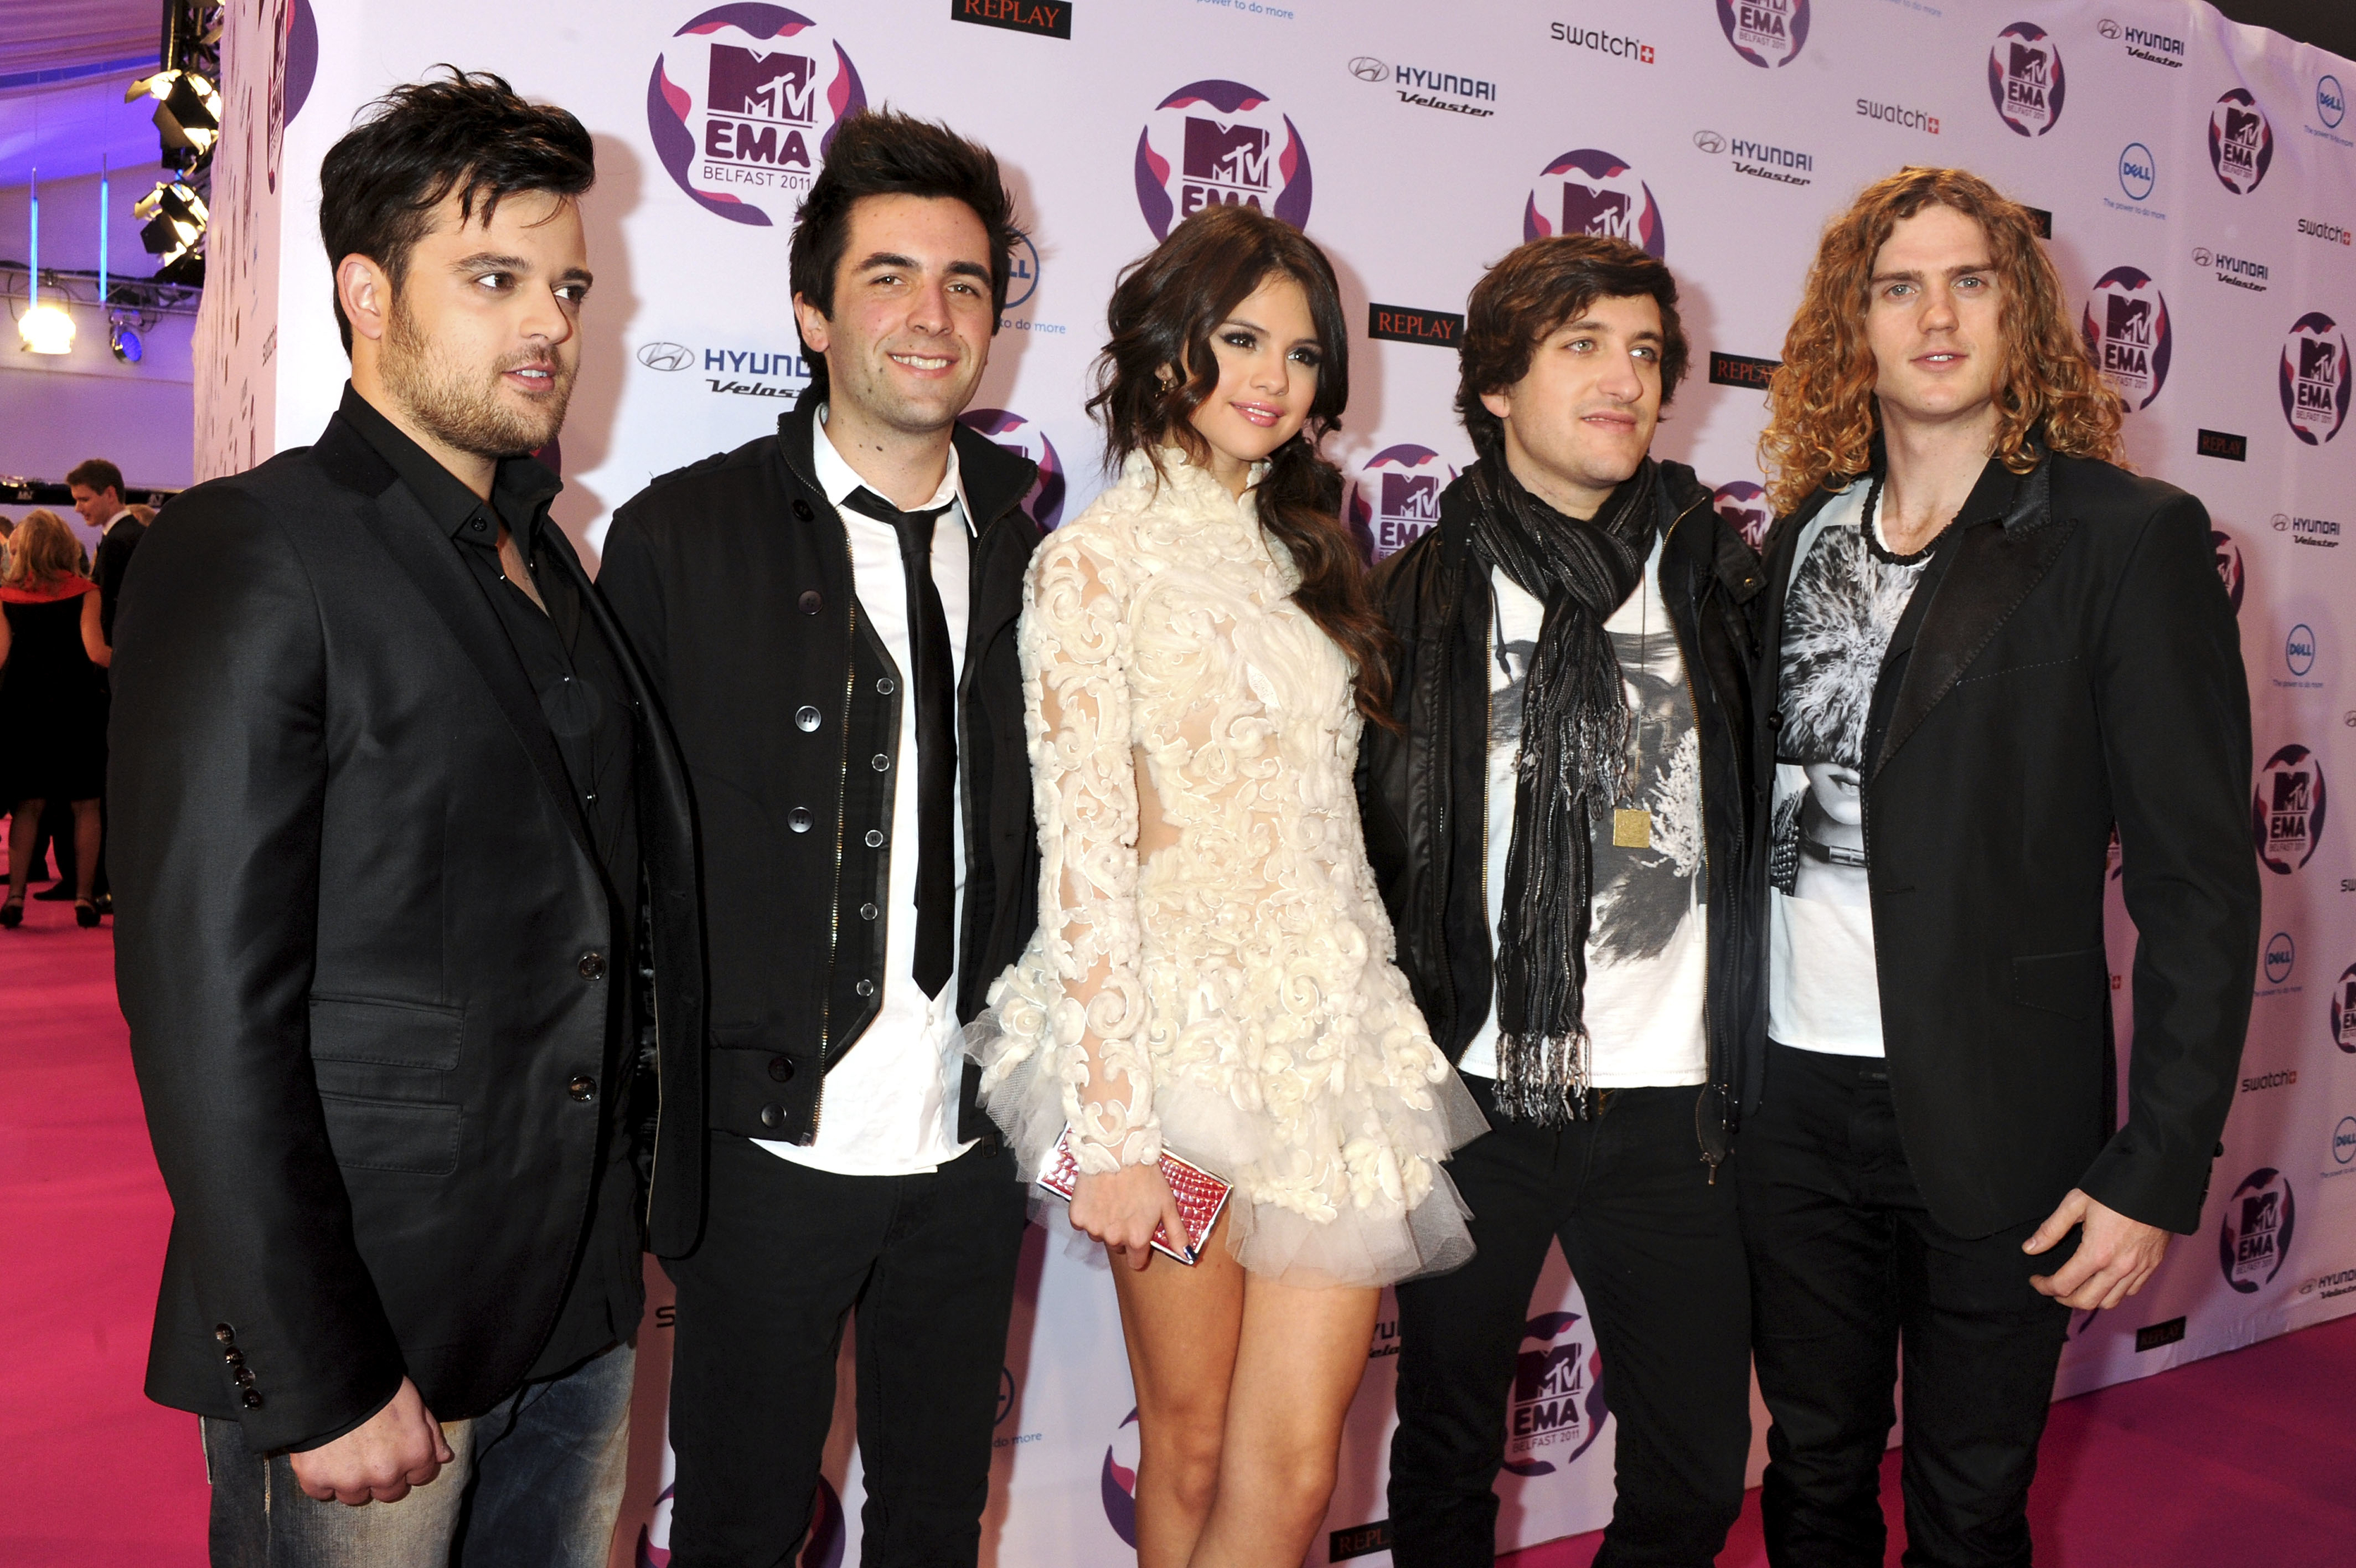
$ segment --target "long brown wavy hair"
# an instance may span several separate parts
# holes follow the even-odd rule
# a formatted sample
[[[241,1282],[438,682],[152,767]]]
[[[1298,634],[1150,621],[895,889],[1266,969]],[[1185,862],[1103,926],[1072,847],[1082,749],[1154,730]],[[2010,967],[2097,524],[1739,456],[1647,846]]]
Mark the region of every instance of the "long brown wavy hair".
[[[1898,223],[1933,205],[1946,206],[1980,224],[1999,281],[2001,343],[1994,386],[1998,420],[1993,452],[2012,472],[2026,473],[2037,461],[2035,435],[2063,455],[2117,461],[2124,403],[2102,378],[2062,301],[2062,289],[2030,213],[1978,177],[1959,169],[1909,166],[1868,187],[1826,229],[1769,389],[1770,418],[1758,446],[1772,507],[1779,515],[1790,512],[1822,484],[1840,485],[1868,470],[1879,422],[1875,362],[1865,327],[1874,259]]]
[[[1303,428],[1273,452],[1254,493],[1260,524],[1287,550],[1301,578],[1291,597],[1354,661],[1356,708],[1370,721],[1390,728],[1389,631],[1370,596],[1368,564],[1342,519],[1343,477],[1319,449],[1323,437],[1337,427],[1348,400],[1348,330],[1335,274],[1323,252],[1294,227],[1249,206],[1207,206],[1175,227],[1158,248],[1122,271],[1108,306],[1109,338],[1096,364],[1096,390],[1087,407],[1105,425],[1108,466],[1116,469],[1132,452],[1144,451],[1161,473],[1161,449],[1175,444],[1195,465],[1208,467],[1212,453],[1190,416],[1217,388],[1220,371],[1212,335],[1240,304],[1271,278],[1289,278],[1302,288],[1322,351],[1316,391]],[[1179,372],[1170,383],[1159,380],[1165,368]]]

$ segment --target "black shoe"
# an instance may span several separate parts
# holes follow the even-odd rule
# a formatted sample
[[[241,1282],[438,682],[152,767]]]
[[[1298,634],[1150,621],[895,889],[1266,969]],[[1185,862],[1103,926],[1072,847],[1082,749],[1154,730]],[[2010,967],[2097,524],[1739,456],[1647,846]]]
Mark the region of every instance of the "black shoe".
[[[93,929],[99,927],[101,920],[100,911],[92,900],[77,899],[75,912],[77,925],[82,929]]]
[[[101,915],[110,916],[115,911],[112,892],[99,894],[94,901]]]
[[[44,891],[31,895],[34,901],[51,902],[74,902],[75,896],[70,886],[60,879]]]
[[[9,899],[0,905],[0,928],[16,929],[21,925],[24,913],[24,900],[20,897]]]

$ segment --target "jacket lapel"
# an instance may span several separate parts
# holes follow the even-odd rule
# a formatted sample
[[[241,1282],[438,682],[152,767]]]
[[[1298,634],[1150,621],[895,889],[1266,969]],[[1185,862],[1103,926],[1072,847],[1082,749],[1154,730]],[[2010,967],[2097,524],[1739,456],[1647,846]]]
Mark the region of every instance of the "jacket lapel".
[[[2043,577],[2074,532],[2074,521],[2052,516],[2050,457],[2019,481],[2012,504],[1997,522],[1969,526],[1955,543],[1957,553],[1936,586],[1908,653],[1883,743],[1872,767],[1875,776],[1944,698]]]

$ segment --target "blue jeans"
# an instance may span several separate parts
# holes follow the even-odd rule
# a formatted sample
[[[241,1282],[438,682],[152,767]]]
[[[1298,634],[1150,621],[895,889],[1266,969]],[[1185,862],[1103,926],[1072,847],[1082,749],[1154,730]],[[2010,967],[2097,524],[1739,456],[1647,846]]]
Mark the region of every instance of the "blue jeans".
[[[570,1373],[525,1385],[482,1417],[442,1423],[455,1462],[397,1503],[319,1502],[301,1491],[287,1455],[257,1455],[247,1446],[239,1423],[208,1418],[201,1423],[211,1493],[210,1549],[213,1568],[449,1568],[545,1564],[549,1568],[605,1568],[626,1478],[634,1348],[624,1344],[594,1358]]]

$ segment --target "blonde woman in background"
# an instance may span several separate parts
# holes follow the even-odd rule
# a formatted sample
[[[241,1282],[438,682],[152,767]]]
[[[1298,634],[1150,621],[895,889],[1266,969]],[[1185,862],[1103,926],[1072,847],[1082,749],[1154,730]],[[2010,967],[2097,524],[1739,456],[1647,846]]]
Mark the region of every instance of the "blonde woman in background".
[[[40,816],[48,799],[67,799],[73,809],[77,924],[87,929],[100,924],[91,889],[101,840],[99,799],[104,782],[106,709],[102,671],[110,657],[101,633],[98,585],[79,572],[79,544],[57,514],[42,509],[26,516],[12,532],[5,573],[0,579],[0,800],[11,809],[8,897],[0,906],[0,929],[19,926]]]

